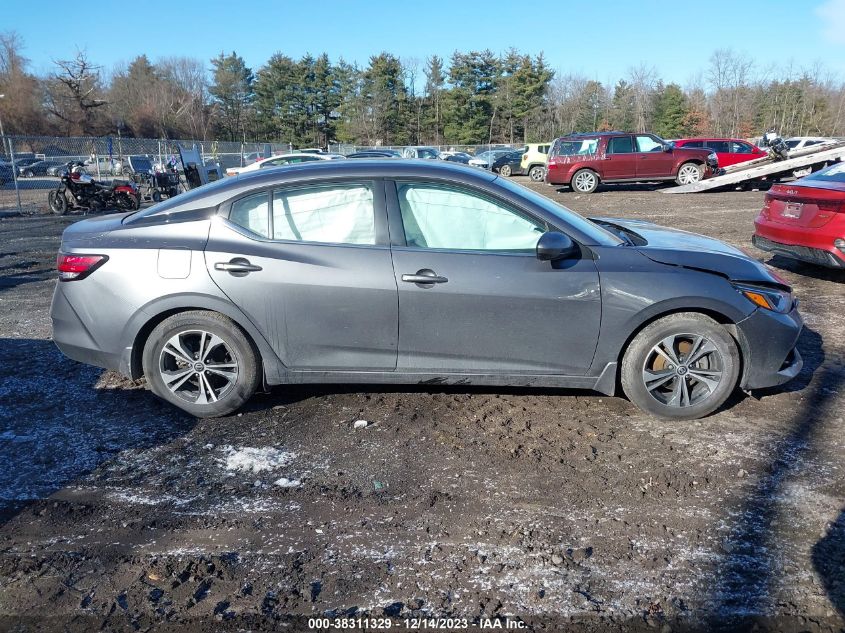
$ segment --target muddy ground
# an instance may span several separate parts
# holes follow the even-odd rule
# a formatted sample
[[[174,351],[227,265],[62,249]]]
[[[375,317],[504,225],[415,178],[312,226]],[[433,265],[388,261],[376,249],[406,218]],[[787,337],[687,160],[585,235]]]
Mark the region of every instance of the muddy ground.
[[[137,383],[63,358],[50,341],[49,307],[59,235],[70,220],[37,215],[0,221],[0,630],[298,630],[308,628],[308,617],[390,617],[395,629],[408,617],[453,617],[455,627],[494,619],[539,630],[736,630],[841,631],[845,625],[845,275],[768,257],[751,247],[752,220],[762,203],[762,192],[735,192],[674,196],[640,187],[610,189],[588,196],[537,188],[581,213],[642,218],[719,237],[768,262],[796,287],[807,326],[799,344],[806,366],[795,382],[753,397],[737,394],[725,409],[702,421],[676,424],[645,417],[624,399],[572,391],[446,388],[281,388],[255,398],[241,415],[196,422],[159,401]],[[418,620],[418,629],[441,624]]]

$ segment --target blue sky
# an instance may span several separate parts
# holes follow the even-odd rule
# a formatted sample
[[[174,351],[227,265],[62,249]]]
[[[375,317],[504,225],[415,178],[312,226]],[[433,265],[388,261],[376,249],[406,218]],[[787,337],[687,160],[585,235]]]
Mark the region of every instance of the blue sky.
[[[236,50],[256,70],[276,51],[295,57],[323,52],[365,65],[370,55],[383,51],[421,60],[434,53],[447,58],[456,49],[464,51],[488,48],[499,53],[511,46],[528,53],[544,52],[550,65],[560,73],[579,73],[601,81],[614,81],[640,62],[654,67],[665,80],[686,84],[704,71],[711,52],[718,48],[729,48],[752,57],[759,69],[790,64],[800,69],[821,61],[827,69],[845,78],[845,0],[749,0],[686,2],[648,0],[579,2],[534,0],[523,3],[494,0],[330,0],[312,1],[220,0],[152,2],[133,4],[84,3],[71,9],[67,3],[7,0],[0,10],[0,30],[16,30],[26,43],[25,54],[38,74],[52,70],[52,60],[72,57],[77,48],[86,50],[90,58],[107,70],[144,52],[152,59],[181,54],[207,60],[222,51]]]

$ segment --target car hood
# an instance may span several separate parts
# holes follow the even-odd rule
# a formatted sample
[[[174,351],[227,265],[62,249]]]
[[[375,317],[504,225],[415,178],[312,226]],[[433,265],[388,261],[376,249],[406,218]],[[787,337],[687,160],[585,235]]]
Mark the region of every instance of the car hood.
[[[787,283],[766,266],[737,248],[716,239],[690,232],[664,227],[647,221],[613,218],[591,218],[593,221],[615,225],[641,236],[646,243],[633,246],[652,261],[668,265],[707,271],[723,276],[733,281],[759,282],[779,285],[788,287]]]

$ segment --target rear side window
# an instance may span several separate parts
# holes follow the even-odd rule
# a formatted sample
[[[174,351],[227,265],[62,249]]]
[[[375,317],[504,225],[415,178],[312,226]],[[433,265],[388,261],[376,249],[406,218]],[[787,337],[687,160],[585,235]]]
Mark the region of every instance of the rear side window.
[[[270,236],[269,214],[269,198],[267,192],[262,192],[237,200],[232,206],[229,217],[230,221],[262,237],[267,238]]]
[[[845,183],[845,163],[838,163],[828,168],[821,170],[806,177],[804,180],[812,180],[832,182]]]
[[[702,141],[688,141],[690,142],[685,142],[680,144],[679,146],[683,147],[694,148],[703,148],[704,146],[704,142]]]
[[[538,150],[540,153],[547,154],[549,150],[549,145],[542,145],[538,147]]]
[[[550,156],[561,156],[586,155],[595,154],[598,146],[598,139],[592,139],[572,140],[560,139],[553,145]]]
[[[376,244],[375,227],[375,216],[372,188],[362,184],[350,184],[300,188],[276,191],[273,195],[272,234],[274,240],[317,242],[335,244],[372,245]]]
[[[609,154],[619,154],[632,153],[634,152],[633,141],[632,137],[628,136],[624,136],[622,137],[614,137],[609,140],[607,152]]]
[[[708,141],[706,146],[714,152],[719,153],[730,153],[730,143],[727,141]]]

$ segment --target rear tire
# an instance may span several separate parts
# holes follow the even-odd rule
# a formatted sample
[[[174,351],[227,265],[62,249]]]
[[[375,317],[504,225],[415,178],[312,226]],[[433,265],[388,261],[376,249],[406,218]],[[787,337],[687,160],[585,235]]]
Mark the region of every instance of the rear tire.
[[[599,178],[597,173],[589,169],[581,169],[575,173],[572,177],[570,184],[571,187],[575,192],[587,194],[593,193],[597,188],[599,184]]]
[[[529,169],[528,175],[531,181],[536,182],[543,182],[545,175],[545,167],[539,165],[535,165]]]
[[[151,389],[156,395],[193,416],[202,418],[223,416],[235,411],[250,399],[260,385],[259,354],[252,343],[238,326],[226,316],[212,311],[190,311],[171,316],[160,323],[150,334],[143,351],[143,370]]]
[[[158,203],[162,200],[162,196],[160,192],[156,190],[151,193],[151,198],[154,203]]]
[[[499,170],[499,174],[502,176],[506,177],[510,177],[512,172],[511,173],[511,169],[510,165],[504,164]]]
[[[644,328],[629,344],[622,361],[621,381],[624,392],[633,403],[643,411],[659,417],[677,420],[690,420],[707,416],[721,406],[734,390],[738,381],[741,359],[736,343],[728,331],[712,318],[698,313],[677,313],[661,318]]]

